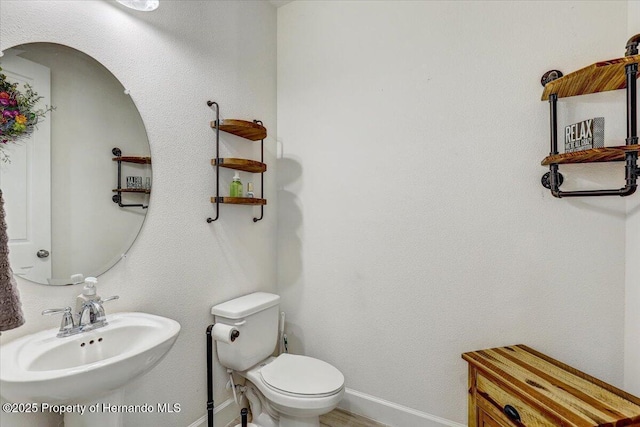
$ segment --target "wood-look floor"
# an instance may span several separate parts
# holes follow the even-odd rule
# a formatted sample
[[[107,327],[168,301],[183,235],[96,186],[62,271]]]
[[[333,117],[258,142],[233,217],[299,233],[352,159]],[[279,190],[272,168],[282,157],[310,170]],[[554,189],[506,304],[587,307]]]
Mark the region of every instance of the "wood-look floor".
[[[367,418],[344,411],[340,409],[336,409],[333,411],[320,417],[320,426],[323,427],[388,427],[387,425],[376,422]],[[238,418],[231,423],[226,427],[234,427],[240,423],[240,418]]]
[[[320,417],[320,423],[321,427],[387,427],[387,425],[379,423],[370,419],[344,411],[340,409],[337,409],[325,415]]]

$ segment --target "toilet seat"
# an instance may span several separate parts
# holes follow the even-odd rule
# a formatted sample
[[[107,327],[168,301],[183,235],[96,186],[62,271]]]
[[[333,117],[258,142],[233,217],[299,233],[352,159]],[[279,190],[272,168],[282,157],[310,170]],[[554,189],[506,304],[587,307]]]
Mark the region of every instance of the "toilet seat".
[[[260,378],[265,385],[277,392],[292,396],[311,398],[331,396],[341,391],[344,386],[344,376],[337,368],[324,361],[309,357],[284,353],[260,369]]]

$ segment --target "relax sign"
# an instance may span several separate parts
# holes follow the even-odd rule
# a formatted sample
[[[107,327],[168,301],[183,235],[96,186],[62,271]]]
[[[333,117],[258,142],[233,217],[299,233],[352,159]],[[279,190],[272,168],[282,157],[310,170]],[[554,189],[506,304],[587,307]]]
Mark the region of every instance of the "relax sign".
[[[574,124],[565,127],[565,153],[587,150],[587,149],[604,147],[604,119],[602,116],[597,118],[590,119]]]

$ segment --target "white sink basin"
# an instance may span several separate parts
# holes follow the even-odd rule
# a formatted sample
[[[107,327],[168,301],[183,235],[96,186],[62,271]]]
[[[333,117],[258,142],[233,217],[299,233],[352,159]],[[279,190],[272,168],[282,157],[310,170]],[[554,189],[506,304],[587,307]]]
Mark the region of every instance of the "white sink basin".
[[[53,404],[90,401],[118,390],[129,382],[152,369],[163,357],[173,345],[180,330],[180,324],[174,320],[149,314],[135,313],[116,313],[107,315],[108,325],[102,328],[63,338],[56,338],[57,328],[29,335],[0,346],[0,395],[10,402],[36,402]]]

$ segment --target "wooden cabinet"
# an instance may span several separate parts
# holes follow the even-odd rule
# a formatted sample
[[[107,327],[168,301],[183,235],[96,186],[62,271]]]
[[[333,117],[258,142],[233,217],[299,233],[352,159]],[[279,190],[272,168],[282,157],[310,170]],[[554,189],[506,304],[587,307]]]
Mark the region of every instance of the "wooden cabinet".
[[[629,426],[640,427],[640,399],[634,396],[523,345],[516,345],[466,353],[461,356],[469,363],[469,427],[602,427]]]

